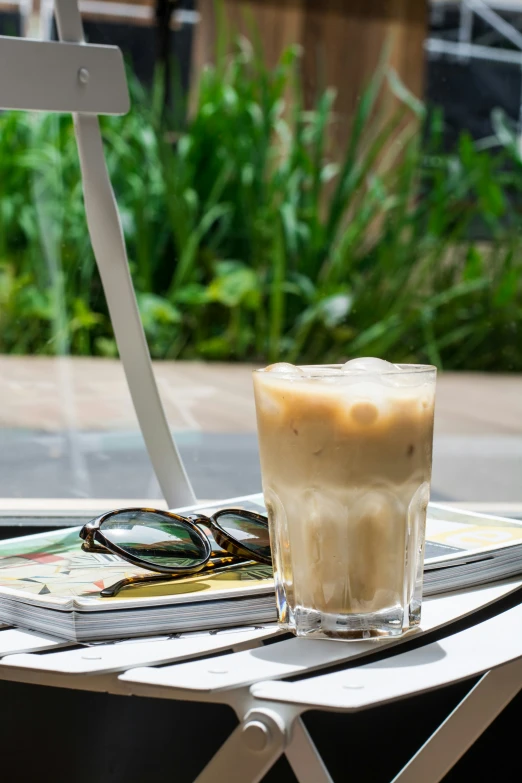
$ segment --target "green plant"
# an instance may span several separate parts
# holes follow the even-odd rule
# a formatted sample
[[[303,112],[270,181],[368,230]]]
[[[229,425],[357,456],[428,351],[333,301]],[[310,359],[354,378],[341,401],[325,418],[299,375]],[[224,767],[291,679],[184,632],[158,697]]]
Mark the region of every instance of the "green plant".
[[[426,112],[383,61],[361,98],[344,151],[334,153],[335,94],[326,90],[312,111],[302,108],[297,49],[287,50],[274,70],[267,69],[260,53],[242,38],[231,54],[203,72],[195,113],[184,125],[165,122],[160,78],[151,96],[131,77],[133,108],[128,116],[103,121],[109,171],[117,194],[139,303],[152,354],[156,357],[318,362],[335,361],[358,355],[378,355],[397,361],[430,361],[449,369],[522,370],[520,344],[522,259],[520,251],[518,196],[522,191],[522,164],[512,137],[504,134],[501,149],[485,149],[464,134],[454,154],[442,153],[442,116]],[[34,117],[8,112],[0,115],[0,351],[25,353],[115,354],[114,340],[86,230],[74,139],[69,118]],[[395,94],[395,110],[383,115],[379,98],[386,89]]]

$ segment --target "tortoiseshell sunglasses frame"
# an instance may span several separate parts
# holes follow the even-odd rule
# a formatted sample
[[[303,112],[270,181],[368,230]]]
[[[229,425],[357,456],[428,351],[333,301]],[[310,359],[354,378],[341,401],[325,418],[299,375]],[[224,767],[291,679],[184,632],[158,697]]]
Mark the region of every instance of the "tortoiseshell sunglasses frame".
[[[144,507],[115,509],[87,522],[80,531],[80,536],[83,540],[82,549],[87,552],[110,552],[135,565],[157,573],[172,576],[197,574],[207,567],[214,568],[222,563],[211,562],[211,558],[215,558],[227,565],[248,560],[271,565],[272,559],[251,550],[235,539],[221,527],[218,520],[222,516],[230,514],[254,521],[268,527],[267,518],[255,512],[242,509],[223,509],[210,516],[202,514],[193,514],[182,516],[173,512]],[[185,525],[200,539],[204,554],[202,558],[194,564],[186,566],[171,567],[152,564],[145,559],[130,554],[106,538],[101,528],[105,521],[122,512],[140,512],[156,514],[166,520],[172,520]],[[198,523],[209,527],[216,542],[227,555],[213,551],[208,536],[199,528]]]

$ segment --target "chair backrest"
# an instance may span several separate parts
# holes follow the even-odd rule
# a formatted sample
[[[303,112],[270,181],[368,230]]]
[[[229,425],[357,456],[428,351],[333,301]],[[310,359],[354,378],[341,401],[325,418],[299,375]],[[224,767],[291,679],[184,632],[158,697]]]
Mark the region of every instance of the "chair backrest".
[[[122,55],[119,48],[86,44],[77,0],[55,0],[55,12],[60,42],[40,41],[0,36],[0,108],[9,109],[72,113],[82,173],[85,208],[90,237],[102,282],[118,348],[143,437],[162,492],[170,507],[189,505],[196,499],[169,429],[154,377],[148,349],[136,302],[117,205],[106,167],[98,118],[99,114],[125,114],[130,107]]]

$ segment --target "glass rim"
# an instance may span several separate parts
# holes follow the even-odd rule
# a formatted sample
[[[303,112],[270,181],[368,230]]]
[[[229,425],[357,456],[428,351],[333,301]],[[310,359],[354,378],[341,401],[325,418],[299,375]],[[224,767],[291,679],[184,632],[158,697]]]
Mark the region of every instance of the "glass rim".
[[[294,365],[305,372],[305,376],[294,376],[289,372],[274,373],[272,377],[282,379],[294,379],[298,380],[303,379],[330,377],[355,376],[376,376],[432,373],[437,371],[436,365],[422,364],[411,364],[397,363],[393,369],[389,369],[372,371],[360,369],[354,369],[342,370],[343,364]],[[265,373],[272,375],[271,373],[267,373],[267,367],[253,370],[254,373]],[[319,372],[314,372],[314,370],[322,370]]]

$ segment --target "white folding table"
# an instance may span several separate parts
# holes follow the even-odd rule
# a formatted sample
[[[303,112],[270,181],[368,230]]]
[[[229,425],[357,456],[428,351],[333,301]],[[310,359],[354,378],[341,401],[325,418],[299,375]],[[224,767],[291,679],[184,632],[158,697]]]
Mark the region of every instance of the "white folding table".
[[[309,709],[343,712],[359,711],[481,675],[480,681],[395,779],[401,783],[438,782],[515,695],[522,684],[522,604],[485,617],[480,611],[521,587],[521,580],[463,593],[428,599],[423,606],[422,628],[417,632],[418,647],[408,643],[412,636],[401,641],[344,643],[290,638],[277,641],[278,628],[274,626],[75,647],[57,639],[12,628],[0,630],[0,679],[82,690],[227,704],[235,710],[240,724],[197,778],[197,783],[251,783],[258,782],[284,752],[300,783],[325,783],[331,779],[300,716]],[[76,0],[54,0],[61,43],[0,38],[0,107],[73,113],[82,171],[88,224],[122,360],[143,435],[162,490],[170,508],[193,503],[194,495],[169,431],[156,386],[134,296],[117,208],[104,161],[98,115],[126,113],[129,105],[121,54],[116,48],[86,45]],[[459,622],[467,616],[469,625],[463,630]]]
[[[197,778],[197,783],[254,783],[260,780],[284,752],[299,783],[326,783],[332,780],[300,717],[308,709],[350,713],[364,710],[482,675],[480,680],[394,780],[401,783],[434,783],[439,782],[522,687],[522,580],[514,580],[477,589],[424,600],[421,630],[398,641],[366,641],[347,643],[291,638],[275,639],[280,632],[276,626],[187,634],[172,638],[142,639],[77,647],[43,635],[15,629],[0,630],[0,679],[115,694],[227,704],[235,710],[240,724]],[[516,599],[508,610],[500,602],[512,593]],[[490,607],[485,620],[483,610]]]

